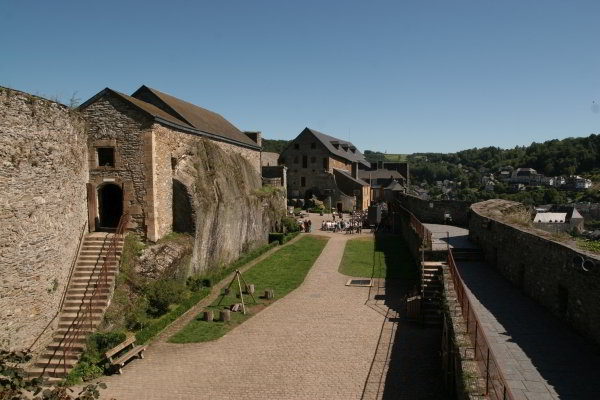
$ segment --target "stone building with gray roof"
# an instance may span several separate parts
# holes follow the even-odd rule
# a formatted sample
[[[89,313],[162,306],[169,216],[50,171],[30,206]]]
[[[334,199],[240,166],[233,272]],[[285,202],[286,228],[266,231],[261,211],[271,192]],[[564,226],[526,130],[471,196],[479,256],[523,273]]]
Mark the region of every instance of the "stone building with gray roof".
[[[349,211],[357,209],[362,210],[368,208],[370,201],[370,185],[358,176],[359,166],[366,168],[371,167],[362,153],[351,143],[306,127],[282,152],[279,158],[279,163],[288,167],[288,199],[299,198],[307,199],[313,196],[326,201],[331,197],[332,207],[340,210]]]

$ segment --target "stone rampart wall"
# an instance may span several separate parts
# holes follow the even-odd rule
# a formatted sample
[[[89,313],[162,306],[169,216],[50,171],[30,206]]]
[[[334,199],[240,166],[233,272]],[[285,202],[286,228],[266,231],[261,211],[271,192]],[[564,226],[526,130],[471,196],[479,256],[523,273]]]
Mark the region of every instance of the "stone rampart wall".
[[[547,308],[555,315],[569,324],[582,334],[600,345],[600,257],[552,239],[550,234],[531,232],[532,228],[506,223],[497,205],[504,210],[513,207],[517,207],[519,203],[494,200],[474,204],[471,208],[470,231],[470,239],[484,251],[486,260],[526,294]],[[578,261],[582,259],[586,260],[595,266],[585,272]]]
[[[80,235],[87,219],[86,184],[88,178],[86,137],[83,124],[77,113],[60,104],[21,92],[0,87],[0,317],[0,349],[19,349],[29,347],[56,314],[67,282],[71,264],[76,255]],[[51,328],[36,345],[34,350],[42,348],[50,337]]]
[[[397,198],[403,206],[413,213],[421,222],[425,223],[442,224],[446,223],[444,214],[449,213],[452,219],[451,225],[468,226],[469,210],[469,203],[455,200],[424,200],[417,197],[401,193],[397,193]]]

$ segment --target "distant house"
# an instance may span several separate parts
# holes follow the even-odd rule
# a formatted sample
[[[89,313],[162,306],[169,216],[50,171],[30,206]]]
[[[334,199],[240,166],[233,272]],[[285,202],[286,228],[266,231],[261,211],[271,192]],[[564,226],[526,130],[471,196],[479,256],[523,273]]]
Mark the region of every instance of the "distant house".
[[[359,150],[350,142],[342,140],[306,127],[281,153],[279,159],[279,164],[287,166],[287,183],[288,197],[292,199],[308,199],[314,196],[322,200],[327,200],[331,198],[332,207],[341,211],[364,210],[370,205],[371,191],[370,185],[358,177],[359,165],[370,169],[370,165]]]
[[[274,152],[262,152],[261,155],[261,166],[277,166],[278,164],[279,154]]]
[[[495,188],[495,184],[494,181],[490,180],[485,184],[485,190],[489,192],[494,192]]]
[[[534,183],[540,183],[540,176],[535,169],[531,168],[518,168],[513,171],[510,180],[511,183],[519,184],[519,183],[528,185]]]
[[[571,176],[568,180],[568,185],[575,190],[585,190],[589,188],[591,188],[592,184],[591,180],[589,179],[584,178],[580,176]]]
[[[555,233],[560,232],[569,232],[574,231],[581,232],[583,231],[584,219],[580,213],[574,207],[556,206],[551,206],[548,211],[539,211],[534,215],[533,224],[536,228]]]

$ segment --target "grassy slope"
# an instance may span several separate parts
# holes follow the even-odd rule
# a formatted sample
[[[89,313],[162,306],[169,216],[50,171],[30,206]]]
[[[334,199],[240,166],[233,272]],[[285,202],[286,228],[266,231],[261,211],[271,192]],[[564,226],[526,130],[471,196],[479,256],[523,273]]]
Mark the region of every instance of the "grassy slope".
[[[187,343],[208,341],[216,339],[222,336],[230,330],[279,298],[283,297],[296,288],[303,282],[308,272],[323,249],[327,241],[326,237],[307,236],[292,244],[279,250],[244,273],[243,276],[248,284],[254,284],[256,289],[255,296],[258,304],[254,304],[250,296],[244,296],[244,300],[247,304],[248,314],[232,313],[232,321],[228,323],[214,321],[208,322],[201,320],[201,314],[170,339],[170,343]],[[237,289],[237,282],[234,282],[232,294],[223,298],[220,305],[217,305],[221,296],[206,309],[215,311],[215,319],[218,318],[218,311],[240,301],[235,296]],[[275,295],[275,300],[268,300],[257,297],[263,294],[266,289],[274,289]]]
[[[382,277],[390,279],[416,279],[418,275],[417,267],[406,245],[400,236],[380,236],[375,240],[372,238],[361,238],[349,240],[346,245],[342,261],[339,270],[342,274],[354,277],[373,277],[377,278]]]

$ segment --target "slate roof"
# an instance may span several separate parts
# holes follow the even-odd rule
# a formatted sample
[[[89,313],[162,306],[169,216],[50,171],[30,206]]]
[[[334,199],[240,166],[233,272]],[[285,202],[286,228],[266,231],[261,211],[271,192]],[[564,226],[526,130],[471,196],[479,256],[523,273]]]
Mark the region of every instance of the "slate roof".
[[[352,162],[358,162],[370,168],[370,163],[365,158],[363,154],[350,142],[342,140],[307,127],[304,131],[308,131],[314,135],[327,149],[331,154]]]
[[[170,108],[188,124],[201,131],[221,136],[243,143],[253,145],[257,144],[219,114],[154,89],[143,85],[131,97],[138,97],[143,91],[149,91]]]
[[[82,109],[88,106],[107,93],[114,94],[160,122],[166,123],[185,130],[233,143],[256,149],[261,149],[258,145],[219,114],[213,112],[143,85],[131,97],[107,87],[78,107]],[[139,98],[142,94],[146,94],[143,99]]]
[[[395,170],[379,169],[374,170],[358,170],[358,176],[362,179],[391,179],[389,178],[398,179],[404,179],[402,174]]]
[[[548,212],[544,212],[542,213],[538,213],[535,215],[534,222],[546,223],[557,222],[563,223],[566,222],[567,213],[558,213]]]
[[[356,183],[362,186],[369,186],[369,184],[363,180],[359,178],[356,178],[352,177],[351,173],[345,170],[334,168],[333,167],[333,171],[338,173],[344,175],[345,178],[349,179],[355,183]]]

